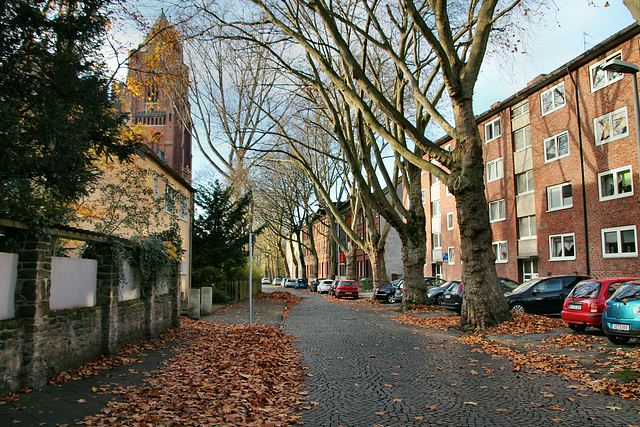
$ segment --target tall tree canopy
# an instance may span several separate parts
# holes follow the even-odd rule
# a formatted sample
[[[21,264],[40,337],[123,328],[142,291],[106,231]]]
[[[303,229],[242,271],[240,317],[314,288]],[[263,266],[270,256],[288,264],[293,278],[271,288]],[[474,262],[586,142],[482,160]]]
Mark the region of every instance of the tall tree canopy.
[[[104,74],[105,68],[98,53],[108,22],[107,8],[112,0],[64,0],[45,2],[30,0],[8,0],[0,3],[0,165],[0,216],[24,220],[44,219],[58,222],[70,203],[88,192],[88,186],[98,176],[94,164],[98,158],[114,156],[124,160],[134,152],[135,143],[120,139],[119,129],[125,118],[117,114],[109,95],[109,84]]]

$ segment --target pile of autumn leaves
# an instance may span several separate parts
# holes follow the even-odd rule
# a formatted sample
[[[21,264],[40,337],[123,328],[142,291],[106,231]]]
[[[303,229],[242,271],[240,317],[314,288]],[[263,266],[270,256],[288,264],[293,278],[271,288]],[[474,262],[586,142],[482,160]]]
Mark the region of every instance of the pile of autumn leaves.
[[[102,413],[87,418],[80,424],[89,425],[131,425],[196,426],[219,425],[250,426],[283,426],[296,424],[299,417],[294,412],[304,393],[300,391],[303,369],[299,361],[299,355],[293,346],[292,337],[273,327],[256,325],[250,328],[246,324],[238,325],[195,321],[183,319],[181,328],[167,331],[162,337],[162,341],[182,343],[173,350],[177,353],[160,369],[153,372],[142,387],[119,387],[107,391],[120,397],[111,401]],[[289,293],[281,292],[286,295],[272,295],[264,298],[279,298],[288,305],[296,303]]]

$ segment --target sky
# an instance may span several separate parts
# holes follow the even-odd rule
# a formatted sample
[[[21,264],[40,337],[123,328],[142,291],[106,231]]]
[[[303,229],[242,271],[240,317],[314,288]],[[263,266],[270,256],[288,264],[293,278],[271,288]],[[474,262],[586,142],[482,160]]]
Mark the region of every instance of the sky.
[[[543,20],[531,27],[524,42],[525,46],[524,52],[508,58],[486,57],[474,93],[474,110],[477,115],[489,109],[492,104],[504,100],[525,87],[529,81],[542,74],[548,74],[614,34],[635,22],[630,13],[621,0],[555,0],[556,8],[550,8]]]
[[[602,41],[635,22],[630,13],[621,0],[551,0],[543,15],[529,26],[518,53],[509,56],[487,54],[474,92],[474,110],[477,115],[488,110],[492,104],[502,101],[526,87],[528,83],[540,74],[548,74],[586,51]],[[193,168],[195,177],[212,168],[201,153],[194,141],[193,152]],[[155,21],[159,12],[158,8],[147,8],[145,14],[149,12],[148,20]]]

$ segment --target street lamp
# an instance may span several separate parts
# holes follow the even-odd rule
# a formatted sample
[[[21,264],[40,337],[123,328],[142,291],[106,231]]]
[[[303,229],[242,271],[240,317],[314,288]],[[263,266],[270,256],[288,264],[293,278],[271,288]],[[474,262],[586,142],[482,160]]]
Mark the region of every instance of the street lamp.
[[[637,142],[638,170],[639,178],[640,176],[640,109],[638,85],[637,73],[640,71],[640,68],[635,64],[617,59],[613,59],[605,63],[602,69],[606,71],[615,72],[626,74],[631,74],[633,77],[634,111],[636,138]]]

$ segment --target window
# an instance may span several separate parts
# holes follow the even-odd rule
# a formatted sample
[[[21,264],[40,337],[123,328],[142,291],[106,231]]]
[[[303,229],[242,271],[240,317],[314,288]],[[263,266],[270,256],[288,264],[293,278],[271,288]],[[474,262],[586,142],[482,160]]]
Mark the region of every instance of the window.
[[[490,222],[494,222],[501,221],[506,219],[505,202],[506,200],[502,199],[497,201],[491,202],[489,204],[489,208]]]
[[[591,87],[591,91],[594,92],[623,78],[623,74],[618,72],[606,71],[602,68],[605,63],[613,59],[622,59],[621,52],[616,52],[603,60],[590,66],[589,70]]]
[[[526,126],[521,128],[514,131],[513,133],[514,147],[514,151],[522,150],[531,146],[530,124]]]
[[[516,180],[517,194],[520,195],[534,192],[533,177],[533,172],[534,171],[530,170],[516,175]]]
[[[183,256],[181,260],[180,269],[180,274],[182,275],[186,275],[187,273],[187,266],[186,257]],[[186,253],[186,249],[183,248],[182,251],[183,254]]]
[[[498,242],[493,242],[493,244],[492,244],[495,257],[496,257],[496,263],[506,263],[508,260],[507,242],[505,241],[500,241]]]
[[[451,265],[455,264],[454,255],[454,247],[448,247],[448,252],[447,250],[448,256],[448,264]]]
[[[541,93],[541,108],[543,116],[559,109],[563,107],[566,103],[564,82],[563,82]]]
[[[442,278],[442,264],[438,263],[437,263],[433,265],[433,275],[438,278]]]
[[[440,204],[440,200],[436,200],[432,202],[431,203],[431,207],[432,217],[438,217],[441,215]]]
[[[189,214],[188,216],[189,206],[189,202],[188,204],[189,198],[186,196],[181,194],[180,201],[180,219],[186,221],[188,220]]]
[[[502,119],[498,118],[485,125],[485,143],[495,139],[501,136],[501,120]]]
[[[447,230],[453,230],[454,228],[454,216],[453,212],[450,212],[446,214],[446,220]]]
[[[624,107],[594,119],[594,126],[595,146],[600,145],[625,137],[629,135],[627,112],[626,106]]]
[[[165,212],[166,212],[172,215],[175,214],[175,201],[174,196],[175,190],[168,185],[166,186],[165,197]]]
[[[439,178],[436,175],[432,174],[431,175],[431,186],[434,186],[439,184],[440,182]]]
[[[425,191],[423,188],[421,191],[421,198],[423,205],[425,202]]]
[[[157,200],[159,196],[159,178],[155,176],[154,181],[153,196],[154,200]]]
[[[441,241],[441,233],[432,233],[433,247],[433,249],[441,249],[442,246]]]
[[[598,174],[598,180],[600,201],[604,201],[629,196],[633,194],[632,177],[632,171],[630,166],[605,172]]]
[[[502,157],[494,160],[487,163],[487,182],[494,181],[503,178],[503,164]]]
[[[569,208],[573,206],[572,194],[572,190],[571,183],[562,184],[550,187],[547,188],[547,211]]]
[[[567,131],[544,140],[544,146],[545,162],[550,162],[569,155],[569,151],[568,132]]]
[[[538,259],[528,259],[526,260],[522,260],[522,273],[523,281],[527,281],[531,279],[538,278]]]
[[[512,107],[511,111],[512,113],[512,119],[514,119],[523,115],[529,112],[529,104],[528,102],[516,107]]]
[[[449,151],[450,153],[451,149],[451,144],[448,144],[444,146],[444,150]]]
[[[625,257],[638,257],[636,225],[631,226],[621,227],[600,230],[602,234],[603,256],[604,258]]]
[[[565,260],[575,260],[574,235],[572,232],[571,234],[555,235],[549,237],[550,255],[550,261]]]
[[[536,237],[536,220],[535,215],[531,215],[533,216],[529,216],[518,218],[518,225],[519,239],[524,239]]]

